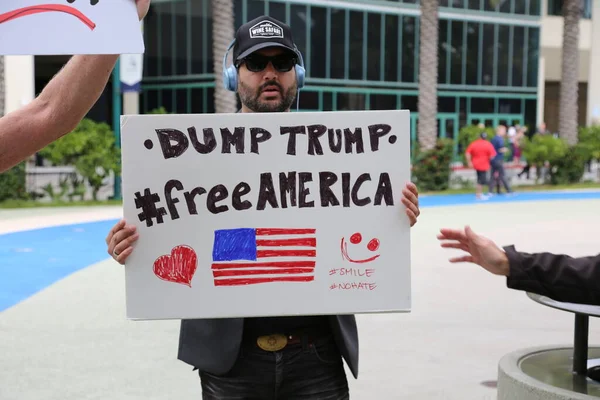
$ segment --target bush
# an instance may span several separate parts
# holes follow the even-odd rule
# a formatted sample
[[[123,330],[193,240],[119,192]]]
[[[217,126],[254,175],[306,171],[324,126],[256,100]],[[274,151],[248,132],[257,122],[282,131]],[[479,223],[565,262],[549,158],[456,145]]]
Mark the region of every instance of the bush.
[[[161,106],[161,107],[153,109],[147,112],[147,114],[167,114],[169,113],[164,106]]]
[[[553,164],[565,155],[568,147],[565,141],[551,135],[536,135],[531,139],[523,138],[522,143],[522,154],[532,165],[542,165],[547,161],[551,164]]]
[[[549,179],[551,184],[567,184],[580,182],[585,172],[585,166],[588,150],[585,145],[578,144],[567,148],[563,157],[555,161],[551,166],[550,175]]]
[[[15,199],[18,200],[27,198],[26,185],[26,174],[25,163],[23,162],[0,174],[0,201],[11,199]]]
[[[445,190],[449,188],[453,150],[453,141],[450,139],[438,139],[434,148],[427,151],[416,150],[412,169],[413,181],[418,187],[420,191],[438,191]]]
[[[581,151],[583,151],[583,156],[586,162],[596,160],[600,160],[600,126],[592,126],[590,127],[584,127],[580,128],[578,135],[578,143],[581,147]]]
[[[531,139],[523,138],[523,156],[533,165],[538,169],[545,165],[549,168],[549,172],[546,176],[547,183],[554,184],[561,184],[576,183],[580,181],[584,174],[585,170],[585,164],[591,153],[589,144],[583,143],[579,143],[573,146],[569,146],[564,139],[558,138],[551,135],[536,135]]]
[[[56,165],[73,165],[79,174],[86,179],[92,189],[93,200],[97,200],[97,194],[103,185],[104,180],[112,173],[120,174],[120,151],[115,142],[114,133],[106,123],[99,123],[84,118],[75,130],[49,145],[40,151],[41,155]],[[72,181],[73,191],[69,196],[81,194],[80,182]]]

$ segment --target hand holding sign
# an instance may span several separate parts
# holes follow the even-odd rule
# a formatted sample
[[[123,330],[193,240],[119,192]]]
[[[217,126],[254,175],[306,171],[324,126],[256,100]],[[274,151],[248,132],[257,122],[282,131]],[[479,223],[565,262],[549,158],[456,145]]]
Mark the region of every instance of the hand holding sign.
[[[136,2],[137,9],[139,20],[142,21],[145,17],[147,14],[149,10],[151,0],[135,0]]]
[[[124,219],[121,219],[109,232],[106,238],[107,247],[107,251],[115,261],[125,266],[127,259],[132,253],[134,249],[133,245],[140,238],[135,225],[128,225]],[[411,228],[415,225],[420,212],[418,201],[418,191],[413,182],[408,182],[402,191],[403,195],[401,201],[406,207],[406,213],[409,218]],[[373,239],[367,244],[367,248],[372,251],[377,250],[379,242],[378,239]],[[353,244],[360,242],[351,237],[350,240]]]
[[[0,40],[0,54],[5,55],[105,54],[139,54],[145,51],[139,22],[148,12],[150,0],[2,0],[0,4],[0,38],[10,38],[10,40]]]

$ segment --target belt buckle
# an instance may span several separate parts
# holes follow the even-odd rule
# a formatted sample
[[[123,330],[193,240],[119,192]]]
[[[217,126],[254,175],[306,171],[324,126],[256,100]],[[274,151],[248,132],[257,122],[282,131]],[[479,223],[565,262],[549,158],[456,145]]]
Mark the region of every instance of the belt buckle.
[[[262,350],[269,351],[278,351],[282,349],[286,346],[288,341],[287,336],[280,334],[273,334],[271,335],[261,336],[257,338],[257,344]]]

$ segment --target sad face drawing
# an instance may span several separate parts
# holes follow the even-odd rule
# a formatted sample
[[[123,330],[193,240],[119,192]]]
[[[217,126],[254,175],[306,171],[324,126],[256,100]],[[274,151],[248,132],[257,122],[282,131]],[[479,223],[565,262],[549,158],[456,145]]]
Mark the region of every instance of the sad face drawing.
[[[10,38],[10,40],[0,40],[0,55],[72,55],[83,54],[90,55],[111,54],[144,54],[144,46],[141,25],[135,0],[0,0],[0,38]]]
[[[36,4],[25,6],[0,14],[0,24],[8,22],[31,15],[49,12],[59,12],[69,14],[78,19],[92,30],[96,27],[96,24],[92,21],[79,10],[66,4],[62,4]],[[90,0],[90,4],[93,6],[98,4],[99,0]],[[66,0],[66,3],[73,4],[76,0]]]

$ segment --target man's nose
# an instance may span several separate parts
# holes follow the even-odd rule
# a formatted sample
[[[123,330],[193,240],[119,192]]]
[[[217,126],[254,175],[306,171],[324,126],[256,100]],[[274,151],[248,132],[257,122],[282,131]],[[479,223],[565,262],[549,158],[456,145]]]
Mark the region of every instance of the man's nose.
[[[273,67],[273,65],[271,61],[269,61],[266,66],[264,70],[264,76],[265,80],[269,80],[276,79],[278,78],[278,74],[277,70]]]

